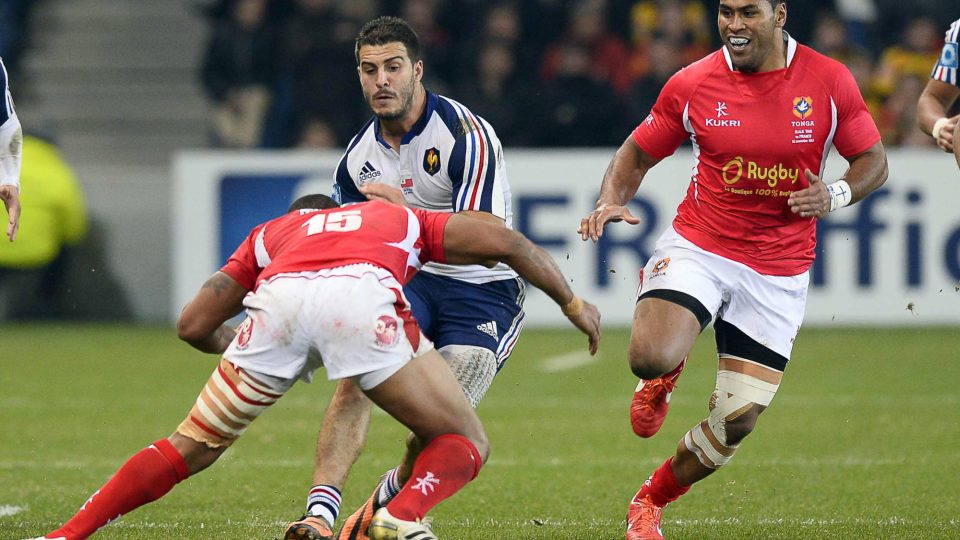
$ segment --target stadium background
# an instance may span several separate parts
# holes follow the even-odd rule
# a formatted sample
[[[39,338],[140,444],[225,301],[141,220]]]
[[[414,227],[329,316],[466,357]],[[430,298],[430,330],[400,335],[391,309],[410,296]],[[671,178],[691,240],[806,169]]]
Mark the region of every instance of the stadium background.
[[[86,198],[92,225],[84,242],[71,249],[63,270],[62,309],[54,322],[0,321],[4,361],[0,385],[10,392],[0,400],[0,538],[28,537],[63,520],[129,454],[176,425],[211,366],[175,339],[169,324],[184,300],[219,264],[237,236],[305,190],[329,190],[330,167],[367,114],[355,76],[351,41],[363,20],[384,13],[408,17],[424,39],[428,87],[462,101],[492,122],[505,143],[518,227],[552,251],[579,291],[602,305],[608,330],[599,364],[575,352],[582,340],[570,332],[530,331],[480,409],[499,457],[474,487],[438,510],[448,538],[617,538],[622,526],[622,508],[644,475],[702,413],[713,381],[709,331],[694,354],[704,362],[687,376],[662,437],[642,448],[626,427],[625,402],[634,381],[623,365],[626,334],[637,268],[652,244],[649,231],[620,227],[599,247],[574,241],[576,222],[593,203],[606,162],[676,68],[716,47],[715,1],[541,0],[490,2],[475,0],[240,0],[233,2],[122,0],[0,0],[0,46],[24,128],[55,140],[76,172]],[[960,454],[956,356],[960,318],[960,171],[914,126],[914,108],[950,21],[960,16],[954,0],[919,0],[907,6],[890,0],[815,0],[789,3],[788,31],[802,42],[844,61],[855,74],[890,151],[891,177],[881,194],[830,218],[811,293],[809,315],[784,392],[732,468],[668,517],[665,523],[684,538],[943,538],[960,536],[960,492],[949,474]],[[145,509],[103,532],[103,538],[269,537],[280,521],[299,512],[316,423],[332,385],[297,388],[231,452],[234,457],[153,509]],[[684,150],[654,172],[634,205],[659,229],[668,222],[685,186],[690,160]],[[402,432],[386,418],[375,418],[370,446],[348,486],[345,507],[360,503],[370,480],[391,464]],[[531,295],[529,326],[555,326],[562,320],[542,296]],[[263,111],[263,122],[225,129],[222,115],[231,106]],[[594,493],[587,501],[538,489],[555,481],[560,469],[566,481]],[[253,23],[245,30],[234,18],[238,6]],[[829,177],[841,174],[844,163],[833,156]]]

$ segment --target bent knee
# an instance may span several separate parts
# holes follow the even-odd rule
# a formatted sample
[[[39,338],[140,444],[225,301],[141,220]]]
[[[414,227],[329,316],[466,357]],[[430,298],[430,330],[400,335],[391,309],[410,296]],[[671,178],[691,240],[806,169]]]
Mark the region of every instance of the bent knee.
[[[636,376],[642,379],[655,379],[673,370],[681,361],[687,352],[679,347],[674,347],[669,344],[656,342],[646,339],[639,339],[635,337],[631,339],[628,351],[628,359],[631,370]]]
[[[758,417],[763,408],[758,405],[754,405],[751,409],[734,419],[725,421],[725,432],[726,444],[731,446],[737,445],[753,431],[756,425]]]

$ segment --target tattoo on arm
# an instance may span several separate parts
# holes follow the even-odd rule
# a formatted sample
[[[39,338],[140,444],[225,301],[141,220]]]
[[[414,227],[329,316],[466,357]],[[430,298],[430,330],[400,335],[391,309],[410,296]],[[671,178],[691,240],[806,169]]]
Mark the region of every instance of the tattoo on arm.
[[[202,289],[209,289],[213,292],[215,296],[219,297],[224,290],[230,285],[232,278],[230,278],[224,274],[217,272],[203,284]]]

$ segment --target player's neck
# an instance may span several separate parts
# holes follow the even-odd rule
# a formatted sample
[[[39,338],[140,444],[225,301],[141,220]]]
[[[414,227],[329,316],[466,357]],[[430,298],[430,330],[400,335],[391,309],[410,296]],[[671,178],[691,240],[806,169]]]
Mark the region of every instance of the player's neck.
[[[788,44],[786,35],[781,30],[778,31],[780,39],[775,38],[773,48],[768,56],[757,72],[766,72],[779,70],[787,67]]]
[[[426,91],[422,84],[417,84],[414,93],[413,101],[410,108],[409,112],[401,118],[394,120],[380,120],[381,137],[396,150],[399,151],[402,139],[413,127],[425,112],[426,104]]]

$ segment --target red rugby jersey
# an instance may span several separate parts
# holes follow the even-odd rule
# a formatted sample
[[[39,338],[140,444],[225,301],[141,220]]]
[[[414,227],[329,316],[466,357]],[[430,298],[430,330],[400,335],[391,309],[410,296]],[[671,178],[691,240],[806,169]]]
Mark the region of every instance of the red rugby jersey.
[[[674,228],[684,237],[705,250],[742,263],[767,275],[796,275],[808,270],[814,259],[816,220],[791,213],[786,200],[791,192],[808,187],[804,168],[823,177],[826,159],[831,145],[847,158],[864,151],[881,139],[850,71],[841,64],[787,38],[787,68],[764,73],[743,73],[734,70],[725,47],[678,72],[666,83],[650,115],[633,131],[633,138],[644,151],[659,160],[670,155],[688,138],[692,141],[695,164],[690,185],[674,221]]]
[[[341,208],[292,212],[255,227],[220,270],[251,291],[260,283],[277,274],[318,270],[358,263],[369,263],[387,270],[403,285],[410,280],[423,263],[429,261],[446,262],[443,247],[443,231],[451,213],[439,213],[403,207],[379,201],[372,201]]]

